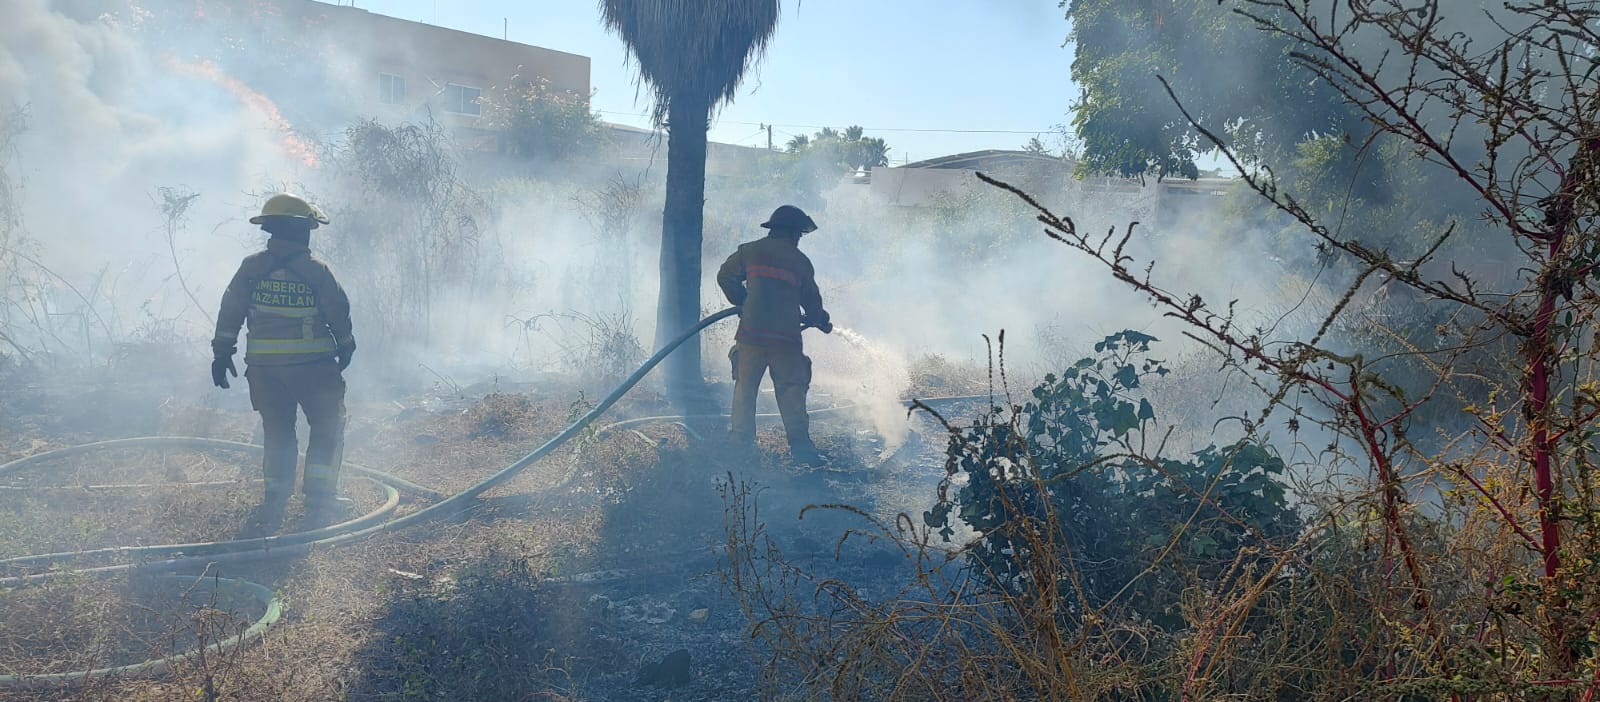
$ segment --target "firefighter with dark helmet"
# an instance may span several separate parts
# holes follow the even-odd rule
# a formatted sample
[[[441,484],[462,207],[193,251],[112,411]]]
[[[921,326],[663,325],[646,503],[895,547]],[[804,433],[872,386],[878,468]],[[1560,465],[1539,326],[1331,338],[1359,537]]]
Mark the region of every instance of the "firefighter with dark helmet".
[[[280,516],[294,489],[298,456],[296,429],[297,412],[304,411],[310,431],[302,486],[308,515],[321,521],[336,516],[343,503],[337,494],[346,416],[344,371],[350,364],[355,348],[348,297],[327,265],[310,254],[310,231],[330,222],[320,209],[295,194],[279,193],[266,200],[259,215],[248,220],[270,234],[265,250],[245,257],[223,295],[213,340],[212,378],[216,387],[229,388],[228,375],[238,376],[233,360],[241,325],[249,324],[244,358],[250,399],[263,424],[264,508]]]
[[[823,304],[810,259],[797,248],[800,237],[817,229],[816,223],[798,207],[784,204],[759,226],[769,230],[767,237],[740,245],[718,270],[717,281],[729,302],[741,308],[736,342],[730,354],[735,385],[731,411],[730,435],[737,444],[753,444],[756,396],[763,377],[770,370],[777,403],[793,458],[802,464],[815,465],[823,461],[810,436],[806,397],[812,376],[810,359],[802,351],[801,333],[809,325],[830,333],[832,327]]]

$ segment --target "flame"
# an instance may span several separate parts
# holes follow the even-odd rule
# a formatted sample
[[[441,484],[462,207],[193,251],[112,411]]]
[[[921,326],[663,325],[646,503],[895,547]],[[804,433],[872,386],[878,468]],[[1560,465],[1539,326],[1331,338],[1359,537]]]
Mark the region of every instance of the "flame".
[[[281,144],[285,154],[308,167],[316,167],[318,160],[312,145],[294,134],[293,126],[283,116],[273,101],[240,80],[224,72],[212,60],[203,60],[196,62],[185,62],[168,55],[162,61],[171,69],[181,74],[210,81],[228,91],[245,107],[261,116],[273,127],[283,133]]]

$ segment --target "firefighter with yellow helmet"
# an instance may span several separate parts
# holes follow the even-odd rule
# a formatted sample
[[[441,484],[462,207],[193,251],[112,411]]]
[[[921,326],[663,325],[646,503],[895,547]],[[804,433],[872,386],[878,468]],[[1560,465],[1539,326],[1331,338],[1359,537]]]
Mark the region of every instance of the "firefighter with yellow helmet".
[[[270,234],[265,250],[246,257],[223,294],[213,341],[212,379],[217,387],[229,388],[228,375],[238,376],[233,360],[241,326],[249,322],[244,358],[251,405],[261,415],[263,434],[264,507],[280,514],[294,489],[298,456],[296,429],[297,411],[304,411],[310,431],[302,486],[308,514],[320,519],[335,516],[342,502],[337,493],[346,417],[344,371],[350,364],[355,348],[348,297],[327,265],[310,254],[310,231],[330,221],[320,209],[296,195],[284,193],[271,196],[251,222]]]

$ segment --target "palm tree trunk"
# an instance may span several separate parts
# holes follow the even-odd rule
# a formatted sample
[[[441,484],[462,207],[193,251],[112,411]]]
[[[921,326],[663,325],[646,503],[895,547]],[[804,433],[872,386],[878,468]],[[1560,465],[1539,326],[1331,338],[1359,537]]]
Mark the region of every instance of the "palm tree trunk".
[[[706,156],[710,99],[674,95],[670,103],[668,117],[668,158],[660,267],[661,278],[656,337],[657,349],[691,326],[699,319]],[[709,398],[701,368],[701,346],[697,337],[688,341],[666,360],[667,397],[681,412],[694,413],[705,411]]]

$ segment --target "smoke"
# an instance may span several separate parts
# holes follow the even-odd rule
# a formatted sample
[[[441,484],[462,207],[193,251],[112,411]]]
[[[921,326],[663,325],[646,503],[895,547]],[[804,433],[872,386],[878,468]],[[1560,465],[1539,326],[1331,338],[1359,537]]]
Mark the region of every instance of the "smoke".
[[[181,394],[204,394],[205,315],[175,278],[178,267],[202,306],[214,305],[240,257],[258,246],[261,235],[244,222],[266,192],[288,188],[308,193],[335,217],[312,244],[331,261],[355,302],[358,338],[367,341],[353,376],[353,397],[380,383],[404,391],[444,378],[459,389],[501,380],[585,377],[585,385],[600,385],[653,339],[662,167],[626,174],[597,168],[545,169],[554,179],[534,179],[493,155],[473,154],[445,139],[450,201],[419,206],[404,187],[380,188],[350,160],[357,146],[337,136],[314,142],[290,115],[357,113],[334,96],[296,95],[295,105],[278,105],[239,74],[269,71],[206,58],[208,45],[223,38],[193,35],[184,47],[155,46],[153,29],[114,15],[69,15],[45,0],[22,0],[0,32],[0,103],[26,107],[31,127],[16,146],[23,228],[39,246],[37,259],[80,289],[111,323],[95,342],[161,341]],[[807,332],[818,404],[857,404],[861,420],[893,448],[908,431],[903,407],[918,359],[931,354],[984,369],[1006,331],[1005,364],[1015,390],[1085,354],[1099,338],[1129,327],[1155,334],[1181,356],[1181,329],[1081,255],[1043,236],[1027,208],[1011,196],[977,184],[927,207],[898,207],[812,163],[784,174],[764,171],[749,181],[722,179],[708,185],[703,300],[709,310],[723,307],[712,276],[717,262],[741,242],[765,233],[755,226],[776,205],[796,200],[810,206],[823,229],[803,240],[838,328],[832,336]],[[1243,318],[1273,321],[1283,311],[1273,305],[1303,295],[1309,284],[1260,263],[1272,244],[1267,232],[1235,230],[1218,211],[1136,239],[1132,248],[1175,287],[1220,303],[1239,298]],[[1066,183],[1039,196],[1096,232],[1150,217],[1148,191],[1117,200],[1085,194]],[[169,250],[160,192],[193,193]],[[720,377],[731,322],[705,340],[707,376]],[[462,228],[440,237],[437,221]],[[1295,324],[1279,324],[1276,333],[1292,337]],[[421,293],[425,308],[408,307]]]
[[[983,185],[970,175],[971,188],[916,207],[897,206],[862,184],[841,184],[824,193],[825,206],[811,212],[821,228],[799,244],[812,261],[837,330],[830,336],[808,331],[805,350],[814,360],[815,405],[855,405],[861,425],[883,437],[889,451],[903,441],[909,426],[902,400],[911,395],[918,363],[934,357],[969,368],[980,387],[990,360],[999,364],[995,390],[1021,403],[1038,380],[1092,354],[1094,342],[1128,327],[1162,338],[1154,356],[1182,362],[1188,381],[1161,388],[1172,411],[1162,416],[1186,427],[1183,444],[1197,446],[1234,439],[1236,427],[1218,434],[1215,410],[1246,416],[1251,408],[1242,381],[1229,385],[1217,378],[1215,358],[1195,354],[1184,325],[1168,318],[1086,256],[1046,237],[1026,205],[1012,195]],[[1031,191],[1089,232],[1124,232],[1132,221],[1157,222],[1137,227],[1126,251],[1143,264],[1154,261],[1152,276],[1174,293],[1196,294],[1220,309],[1233,302],[1240,326],[1267,330],[1265,337],[1280,340],[1303,338],[1317,327],[1328,287],[1342,282],[1331,273],[1314,280],[1317,267],[1309,250],[1300,258],[1278,245],[1273,231],[1240,224],[1216,196],[1208,206],[1186,208],[1184,218],[1157,218],[1155,183],[1110,197],[1062,176],[1054,188]],[[755,225],[769,209],[754,209],[744,214],[746,238],[761,235]],[[708,261],[726,253],[708,244]]]
[[[604,356],[622,352],[625,344],[615,333],[628,332],[643,349],[653,337],[654,305],[658,276],[652,265],[656,232],[642,226],[642,214],[660,206],[659,191],[641,187],[615,207],[599,204],[617,195],[616,182],[522,182],[501,184],[493,193],[494,208],[478,253],[480,281],[490,283],[476,292],[458,285],[436,303],[441,311],[433,345],[411,349],[414,356],[436,358],[450,368],[469,375],[583,375],[602,365],[613,370],[618,359]],[[592,379],[617,381],[633,370],[607,372]]]
[[[7,7],[7,20],[0,28],[0,108],[24,110],[27,126],[15,143],[16,204],[23,234],[36,245],[38,264],[82,290],[81,300],[45,300],[64,314],[68,307],[92,306],[107,321],[105,334],[123,339],[83,339],[77,346],[120,341],[157,327],[199,334],[205,318],[168,279],[175,273],[167,248],[160,187],[182,187],[201,195],[185,213],[185,224],[216,225],[236,219],[254,200],[244,195],[261,184],[296,180],[308,152],[291,150],[283,121],[269,102],[230,83],[206,66],[161,59],[110,15],[86,19],[66,15],[44,0],[21,0]],[[177,254],[208,299],[219,293],[240,253],[240,241],[234,238],[185,236]]]

